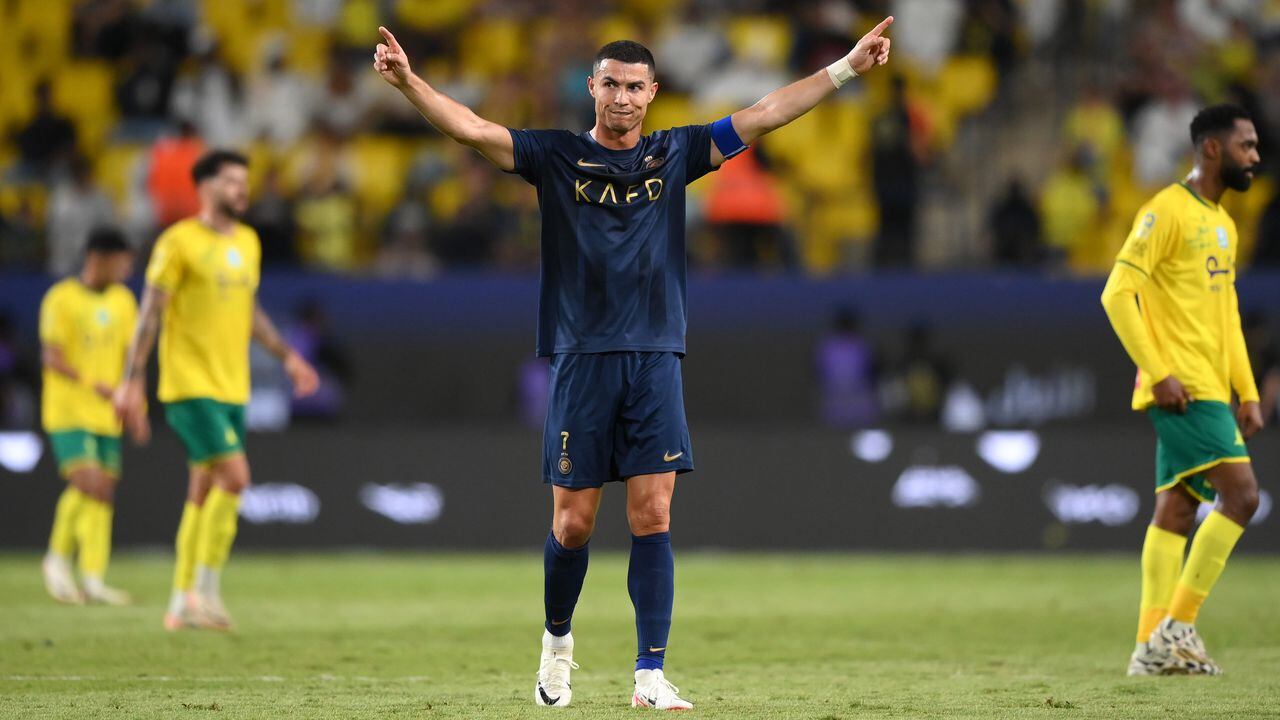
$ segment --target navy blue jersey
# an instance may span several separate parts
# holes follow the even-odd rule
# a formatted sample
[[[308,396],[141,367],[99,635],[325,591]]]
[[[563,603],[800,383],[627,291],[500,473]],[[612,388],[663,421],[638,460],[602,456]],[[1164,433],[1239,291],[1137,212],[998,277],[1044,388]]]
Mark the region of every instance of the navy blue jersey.
[[[510,130],[514,145],[515,171],[537,188],[541,217],[541,279],[537,350],[538,355],[632,351],[685,352],[686,296],[685,186],[712,170],[710,125],[679,127],[647,135],[631,150],[611,150],[600,145],[586,132],[576,135],[566,130]]]

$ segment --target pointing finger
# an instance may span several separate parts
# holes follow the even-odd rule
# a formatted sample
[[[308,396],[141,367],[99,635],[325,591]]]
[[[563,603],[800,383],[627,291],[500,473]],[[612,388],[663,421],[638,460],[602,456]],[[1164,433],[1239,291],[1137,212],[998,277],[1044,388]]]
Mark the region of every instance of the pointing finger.
[[[400,46],[392,33],[384,26],[379,26],[379,31],[382,36],[387,42],[387,43],[392,49],[399,50]]]
[[[879,37],[894,21],[894,16],[888,16],[875,27],[872,31],[867,34],[870,36]]]

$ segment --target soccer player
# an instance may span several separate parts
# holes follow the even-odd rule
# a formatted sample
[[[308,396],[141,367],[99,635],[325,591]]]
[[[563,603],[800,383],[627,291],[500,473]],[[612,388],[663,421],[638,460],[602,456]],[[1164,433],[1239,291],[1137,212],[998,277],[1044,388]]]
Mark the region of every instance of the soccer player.
[[[551,357],[550,401],[544,432],[543,482],[552,485],[552,526],[544,547],[544,634],[534,702],[561,707],[570,704],[574,646],[570,623],[588,566],[588,546],[605,482],[624,481],[632,543],[627,586],[635,609],[638,646],[632,706],[666,709],[692,708],[662,672],[673,608],[674,564],[669,532],[671,503],[677,474],[693,470],[693,453],[684,412],[680,363],[685,351],[686,305],[685,188],[760,137],[800,117],[852,78],[888,61],[891,41],[881,35],[893,20],[888,17],[831,66],[773,92],[754,105],[708,125],[683,126],[642,135],[642,122],[659,88],[653,55],[638,42],[609,42],[597,54],[585,87],[595,102],[595,126],[585,132],[510,129],[483,119],[412,72],[406,53],[385,27],[374,54],[374,69],[405,96],[434,127],[457,142],[471,147],[504,171],[516,173],[537,188],[541,214],[541,280],[537,354]]]
[[[1227,104],[1204,108],[1191,122],[1190,132],[1195,151],[1195,166],[1185,180],[1163,189],[1140,210],[1101,297],[1113,328],[1138,369],[1132,407],[1149,415],[1156,432],[1156,508],[1142,551],[1142,589],[1137,641],[1128,670],[1129,675],[1175,674],[1220,674],[1221,668],[1209,657],[1194,624],[1199,611],[1258,505],[1258,486],[1244,442],[1262,427],[1259,399],[1244,340],[1235,286],[1238,242],[1235,224],[1219,202],[1226,190],[1247,191],[1260,160],[1255,126],[1245,111]],[[1184,550],[1201,502],[1216,503],[1196,534],[1184,564]],[[1240,404],[1232,414],[1233,388]]]
[[[46,588],[55,601],[74,604],[90,602],[124,606],[130,602],[129,594],[104,584],[110,554],[115,486],[121,475],[121,423],[111,406],[112,391],[123,375],[129,336],[138,315],[133,294],[123,283],[132,272],[133,254],[120,231],[103,227],[90,233],[80,274],[58,282],[47,292],[41,304],[39,325],[43,371],[42,416],[61,475],[68,483],[57,504],[43,572]],[[141,444],[147,441],[150,431],[145,413],[129,415],[130,434]],[[71,571],[71,558],[77,551],[83,591],[77,585]]]
[[[159,399],[165,406],[165,418],[183,443],[189,462],[188,494],[177,534],[173,592],[163,626],[171,631],[189,627],[229,629],[232,623],[220,595],[220,575],[236,534],[240,495],[250,482],[250,469],[244,452],[245,408],[250,393],[249,346],[251,337],[281,360],[298,396],[310,395],[319,386],[315,370],[283,340],[271,320],[257,303],[261,249],[256,232],[239,221],[249,203],[247,158],[233,152],[215,149],[198,160],[192,170],[200,201],[199,215],[173,224],[158,238],[149,264],[139,320],[129,349],[126,379],[115,392],[115,406],[123,418],[137,412],[144,402],[147,361],[159,333]]]

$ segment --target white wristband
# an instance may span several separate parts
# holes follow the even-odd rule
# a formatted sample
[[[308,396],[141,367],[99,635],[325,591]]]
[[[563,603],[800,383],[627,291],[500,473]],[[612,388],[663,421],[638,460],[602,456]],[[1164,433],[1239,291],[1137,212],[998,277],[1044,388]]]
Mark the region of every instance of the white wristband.
[[[854,78],[858,77],[858,73],[853,70],[847,56],[841,58],[826,68],[829,77],[837,89],[841,87]]]

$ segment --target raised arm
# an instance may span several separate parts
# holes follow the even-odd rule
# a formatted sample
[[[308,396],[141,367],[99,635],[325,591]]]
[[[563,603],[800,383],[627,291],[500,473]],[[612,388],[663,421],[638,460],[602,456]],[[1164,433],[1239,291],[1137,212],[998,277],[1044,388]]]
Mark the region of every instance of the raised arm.
[[[760,137],[789,123],[806,113],[850,79],[888,61],[891,39],[881,36],[894,20],[891,15],[861,38],[849,54],[829,67],[772,92],[751,106],[731,115],[732,125],[743,145],[749,145]],[[713,142],[711,164],[718,165],[726,159]]]
[[[255,302],[252,326],[252,337],[275,357],[281,361],[294,389],[294,394],[299,397],[309,396],[318,390],[319,383],[318,374],[310,364],[285,341],[268,315],[259,305]]]
[[[473,148],[502,170],[513,171],[515,166],[513,141],[507,128],[479,117],[469,108],[435,89],[411,70],[407,56],[393,34],[387,28],[379,26],[379,31],[386,42],[377,44],[374,56],[374,68],[386,82],[399,90],[415,107],[432,126],[455,141]]]

